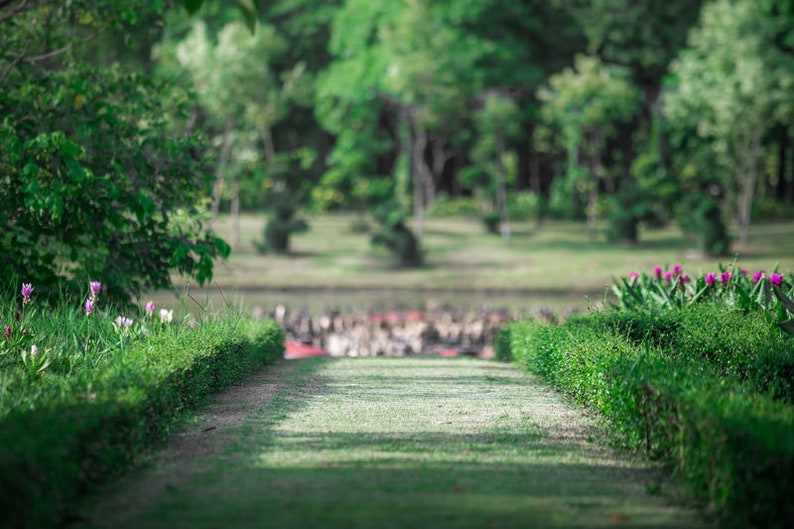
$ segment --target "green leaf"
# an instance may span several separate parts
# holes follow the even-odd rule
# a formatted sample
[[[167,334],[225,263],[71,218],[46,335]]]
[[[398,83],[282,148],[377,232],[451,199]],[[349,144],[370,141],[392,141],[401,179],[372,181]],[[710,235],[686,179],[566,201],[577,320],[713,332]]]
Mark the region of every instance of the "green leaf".
[[[780,288],[780,287],[776,285],[771,285],[775,295],[780,302],[783,307],[790,313],[794,316],[794,301],[787,297]]]
[[[252,33],[254,33],[256,28],[258,9],[258,0],[234,0],[243,15],[245,24]]]
[[[203,0],[183,0],[183,5],[190,15],[196,13],[200,9],[203,4]]]
[[[779,323],[781,329],[790,335],[794,336],[794,319],[790,319]]]

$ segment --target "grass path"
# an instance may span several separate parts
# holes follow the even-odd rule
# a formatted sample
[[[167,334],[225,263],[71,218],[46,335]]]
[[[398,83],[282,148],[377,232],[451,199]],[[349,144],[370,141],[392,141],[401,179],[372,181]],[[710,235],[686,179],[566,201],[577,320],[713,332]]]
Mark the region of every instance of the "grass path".
[[[686,508],[671,506],[663,494],[648,494],[648,489],[659,489],[658,475],[651,469],[594,441],[598,434],[592,422],[535,379],[506,364],[474,359],[400,358],[346,358],[285,362],[220,396],[175,435],[173,441],[153,457],[151,464],[115,483],[87,503],[80,527],[135,528],[427,528],[634,527],[679,528],[704,526],[698,515]]]

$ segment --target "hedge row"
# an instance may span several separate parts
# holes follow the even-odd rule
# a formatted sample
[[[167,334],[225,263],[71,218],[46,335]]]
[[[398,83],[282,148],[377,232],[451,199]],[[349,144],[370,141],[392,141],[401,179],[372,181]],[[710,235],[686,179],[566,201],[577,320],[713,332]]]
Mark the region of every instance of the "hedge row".
[[[714,360],[700,348],[709,341],[695,336],[688,347],[681,347],[681,337],[699,317],[669,313],[655,325],[646,318],[641,334],[615,322],[643,322],[642,314],[634,317],[594,315],[573,319],[560,326],[547,326],[532,322],[515,322],[506,328],[497,343],[509,347],[512,357],[525,368],[542,376],[581,403],[599,411],[607,420],[616,441],[669,464],[694,496],[710,508],[726,526],[776,528],[791,527],[794,516],[794,409],[771,392],[759,392],[755,383],[742,376],[739,369],[726,369],[726,359]],[[718,330],[717,342],[734,345],[719,354],[752,357],[752,342],[764,343],[764,336],[753,331],[754,321]],[[789,340],[778,354],[790,360],[794,355],[794,340]],[[743,365],[755,365],[748,359]]]
[[[161,334],[125,351],[114,361],[103,364],[102,368],[65,381],[58,381],[59,396],[43,399],[34,410],[14,411],[0,420],[0,521],[0,527],[23,529],[55,526],[67,516],[76,499],[88,488],[125,468],[133,458],[167,430],[170,420],[187,408],[194,406],[204,397],[225,387],[258,368],[283,356],[283,335],[276,323],[230,322],[209,322],[187,332]],[[46,379],[40,382],[43,394],[53,394]]]

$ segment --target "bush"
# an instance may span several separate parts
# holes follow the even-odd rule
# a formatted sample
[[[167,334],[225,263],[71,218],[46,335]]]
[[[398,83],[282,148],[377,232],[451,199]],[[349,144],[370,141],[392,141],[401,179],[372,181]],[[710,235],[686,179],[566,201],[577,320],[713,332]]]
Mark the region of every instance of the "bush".
[[[708,195],[702,194],[693,194],[686,198],[683,202],[678,221],[683,231],[696,237],[699,250],[708,255],[725,255],[729,250],[731,241],[722,217],[722,212],[716,201]]]
[[[265,225],[263,233],[264,242],[256,245],[259,253],[288,253],[290,236],[294,233],[298,233],[307,231],[309,227],[305,220],[295,217],[296,209],[293,205],[284,203],[275,206],[271,215]]]
[[[712,506],[726,524],[741,527],[786,527],[794,517],[794,508],[789,499],[794,489],[794,408],[768,394],[757,393],[756,385],[739,370],[725,367],[740,357],[746,357],[745,365],[762,365],[763,360],[749,361],[758,348],[781,346],[789,359],[794,357],[794,341],[776,341],[784,338],[759,334],[758,317],[749,322],[735,319],[735,313],[717,319],[717,306],[710,313],[696,314],[700,307],[689,313],[667,313],[660,316],[651,312],[594,314],[569,319],[564,326],[547,326],[532,322],[511,323],[506,330],[514,359],[526,368],[542,376],[586,406],[596,409],[607,419],[616,441],[668,463],[688,486],[693,496]],[[686,343],[683,338],[710,321],[708,326]],[[716,334],[721,335],[708,353],[708,337]],[[716,362],[712,356],[734,352],[733,356]]]
[[[376,212],[375,217],[378,224],[371,237],[371,244],[378,246],[383,246],[388,249],[397,261],[398,266],[409,268],[421,266],[423,259],[419,243],[412,231],[406,227],[404,214],[396,207],[383,206]]]
[[[205,321],[195,327],[167,323],[153,322],[146,324],[150,329],[131,342],[125,339],[138,323],[128,329],[123,322],[115,329],[111,319],[94,314],[90,317],[80,314],[79,319],[90,324],[75,334],[76,342],[69,334],[77,322],[70,312],[49,312],[46,322],[50,330],[60,329],[64,335],[60,348],[43,346],[45,328],[24,317],[40,348],[36,357],[52,356],[53,363],[38,371],[31,371],[27,360],[19,361],[18,343],[4,342],[4,360],[0,373],[4,381],[0,405],[0,528],[55,527],[66,516],[80,494],[89,487],[118,473],[154,440],[165,434],[171,420],[186,409],[195,406],[205,396],[223,388],[263,365],[281,357],[283,348],[283,331],[273,322],[257,323],[229,315],[221,321]],[[89,352],[69,350],[83,347],[84,341],[100,345]],[[8,361],[10,354],[17,362]]]

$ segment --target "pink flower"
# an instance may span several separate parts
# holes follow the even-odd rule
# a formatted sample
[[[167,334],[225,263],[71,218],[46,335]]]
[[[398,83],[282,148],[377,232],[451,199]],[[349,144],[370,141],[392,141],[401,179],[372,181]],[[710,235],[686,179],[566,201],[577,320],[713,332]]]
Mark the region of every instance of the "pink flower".
[[[690,276],[688,274],[684,274],[679,277],[679,282],[682,284],[689,283],[691,280]]]
[[[12,326],[10,325],[8,325],[5,330],[5,337],[8,338],[9,338],[12,332]]]
[[[23,304],[26,304],[30,302],[30,297],[34,288],[31,283],[22,283],[21,293],[23,297]]]
[[[710,272],[706,274],[705,279],[706,284],[711,285],[713,285],[716,281],[716,274],[712,272]]]
[[[678,275],[682,273],[683,271],[683,266],[681,265],[675,265],[673,268],[673,273],[674,275]]]
[[[91,298],[87,298],[85,302],[85,307],[86,315],[89,316],[91,315],[94,309],[94,300]]]
[[[769,281],[773,284],[779,286],[783,285],[784,277],[782,274],[772,273],[771,273],[769,277]]]
[[[146,303],[145,308],[146,313],[153,313],[155,309],[155,305],[153,301],[152,302],[151,300]]]
[[[746,276],[747,276],[749,272],[748,269],[744,268],[741,271],[741,273]]]
[[[766,276],[765,275],[764,272],[757,272],[753,274],[753,282],[756,283]]]
[[[640,275],[638,272],[634,271],[628,274],[629,280],[630,278],[632,282],[635,282],[639,279]]]
[[[654,269],[654,274],[658,280],[659,279],[662,277],[663,272],[662,267],[658,266],[657,265]]]
[[[100,292],[101,288],[101,282],[97,281],[90,281],[89,284],[92,299],[96,299],[96,298]]]
[[[722,285],[727,285],[729,282],[732,276],[731,272],[727,271],[725,271],[721,273],[720,278]]]
[[[664,277],[665,281],[670,282],[672,278],[673,273],[669,271],[664,273]]]

